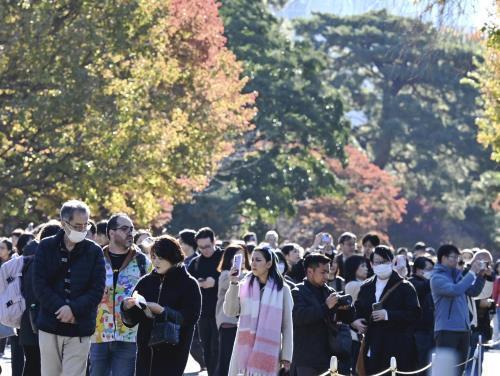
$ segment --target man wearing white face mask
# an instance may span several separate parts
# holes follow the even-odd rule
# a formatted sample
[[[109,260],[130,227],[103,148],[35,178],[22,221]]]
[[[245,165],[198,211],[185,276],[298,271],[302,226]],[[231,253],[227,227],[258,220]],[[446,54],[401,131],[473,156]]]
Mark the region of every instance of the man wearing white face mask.
[[[355,304],[356,312],[356,320],[350,325],[361,334],[365,334],[364,347],[361,351],[367,374],[375,374],[387,368],[393,355],[397,358],[398,370],[405,371],[410,371],[415,369],[416,362],[413,326],[420,316],[420,308],[416,292],[412,284],[400,277],[398,273],[394,271],[392,262],[394,258],[392,251],[389,247],[380,244],[369,257],[375,274],[362,285]]]
[[[63,229],[54,236],[43,239],[40,243],[34,261],[34,292],[41,306],[36,321],[39,333],[39,341],[41,360],[41,376],[79,376],[85,374],[88,354],[90,346],[90,336],[94,333],[96,326],[97,307],[103,295],[105,283],[105,271],[103,253],[100,247],[94,242],[85,238],[89,227],[89,208],[82,201],[72,200],[63,204],[60,214]]]
[[[434,344],[433,338],[434,326],[434,306],[430,286],[430,280],[434,266],[434,262],[426,257],[419,257],[414,261],[413,268],[413,275],[409,280],[415,287],[422,311],[422,315],[415,325],[415,340],[417,348],[418,364],[418,369],[422,368],[428,364],[430,360],[431,351]],[[425,375],[424,371],[421,375]]]

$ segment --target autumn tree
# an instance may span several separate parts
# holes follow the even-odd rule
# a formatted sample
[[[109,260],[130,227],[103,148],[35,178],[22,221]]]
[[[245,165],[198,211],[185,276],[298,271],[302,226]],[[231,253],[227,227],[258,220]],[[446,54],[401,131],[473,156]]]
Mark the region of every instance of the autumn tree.
[[[500,93],[500,30],[495,27],[491,26],[484,29],[488,34],[488,38],[485,44],[484,61],[479,63],[478,71],[472,73],[471,77],[481,93],[481,102],[484,112],[476,120],[479,130],[478,141],[486,147],[491,147],[492,151],[491,158],[498,163],[500,163],[500,107],[499,103]]]
[[[296,202],[336,191],[335,177],[323,162],[324,158],[343,158],[343,147],[347,141],[349,132],[348,124],[343,118],[343,106],[337,92],[325,83],[326,55],[315,50],[309,41],[291,41],[283,31],[280,22],[271,14],[265,1],[223,0],[220,12],[224,20],[228,46],[244,64],[245,74],[251,78],[246,87],[247,92],[258,92],[256,103],[258,111],[255,121],[255,129],[246,135],[242,148],[225,161],[210,185],[202,194],[196,195],[192,205],[178,205],[174,210],[174,219],[169,228],[174,231],[188,225],[195,227],[210,224],[218,233],[229,234],[250,227],[257,231],[267,229],[283,212],[290,216],[296,213]],[[322,156],[318,159],[312,155],[313,151]]]
[[[427,240],[438,242],[450,237],[458,240],[474,220],[467,217],[468,205],[466,198],[472,191],[472,183],[479,180],[482,173],[493,168],[486,151],[476,142],[477,132],[474,122],[477,112],[478,90],[461,82],[474,67],[474,59],[481,59],[477,44],[457,32],[439,31],[432,26],[417,19],[394,16],[384,10],[350,17],[340,17],[333,15],[317,15],[311,19],[297,23],[297,31],[300,37],[314,41],[317,49],[329,55],[330,84],[341,91],[346,104],[346,110],[360,118],[353,130],[356,138],[378,166],[395,174],[404,190],[404,195],[410,202],[409,207],[422,204],[420,211],[432,206],[432,214],[443,222],[450,221],[454,231],[423,231]],[[409,243],[415,241],[416,228],[425,222],[419,222],[419,215],[407,215],[402,225],[408,220],[407,228],[396,227],[391,230],[405,234],[406,238],[398,239]],[[477,237],[476,241],[491,245],[491,240]]]
[[[79,197],[89,203],[96,214],[104,216],[113,211],[124,211],[131,214],[139,224],[146,225],[171,205],[189,199],[193,191],[201,190],[208,184],[222,158],[232,153],[235,141],[251,128],[253,93],[241,94],[247,80],[242,77],[242,69],[234,54],[227,49],[223,26],[215,0],[133,0],[120,2],[77,0],[52,1],[45,0],[34,2],[4,2],[0,12],[0,193],[0,219],[4,224],[42,220],[46,215],[53,216],[63,200]]]
[[[327,159],[327,166],[337,178],[343,189],[341,194],[324,196],[301,201],[298,205],[298,215],[291,220],[284,218],[280,219],[278,228],[283,236],[298,240],[307,245],[311,242],[315,234],[321,231],[326,231],[336,235],[346,231],[350,231],[361,234],[374,230],[387,234],[390,224],[401,222],[406,210],[407,200],[401,196],[401,190],[398,186],[396,177],[372,163],[364,152],[349,144],[345,149],[348,161],[345,166],[338,159]]]

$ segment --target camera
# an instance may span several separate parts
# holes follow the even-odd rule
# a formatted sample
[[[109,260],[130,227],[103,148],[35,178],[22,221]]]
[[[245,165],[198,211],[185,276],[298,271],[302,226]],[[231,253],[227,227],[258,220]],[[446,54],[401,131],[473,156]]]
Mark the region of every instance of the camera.
[[[353,300],[351,295],[347,294],[343,295],[338,295],[338,296],[337,306],[348,306],[352,305]]]

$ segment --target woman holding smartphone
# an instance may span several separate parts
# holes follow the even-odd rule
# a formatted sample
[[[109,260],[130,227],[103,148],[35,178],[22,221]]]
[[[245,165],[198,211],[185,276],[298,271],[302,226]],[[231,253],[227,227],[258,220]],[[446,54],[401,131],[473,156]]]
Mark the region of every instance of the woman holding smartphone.
[[[396,357],[399,371],[413,371],[416,363],[413,325],[420,316],[420,308],[416,292],[412,284],[400,276],[397,272],[393,271],[393,262],[394,257],[391,248],[381,245],[376,247],[370,258],[375,276],[367,280],[361,287],[355,304],[356,312],[356,319],[351,325],[361,334],[365,334],[364,342],[361,347],[366,373],[373,374],[380,372],[389,367],[391,356]]]
[[[227,376],[237,330],[238,319],[224,314],[223,307],[226,293],[229,288],[230,282],[230,277],[231,269],[235,269],[239,272],[235,272],[240,282],[250,270],[250,266],[248,254],[243,246],[236,244],[230,244],[225,250],[218,269],[220,273],[218,287],[218,298],[216,308],[216,321],[219,332],[219,342],[218,363],[216,371],[216,376]]]
[[[259,246],[252,252],[251,273],[242,280],[237,276],[238,269],[232,268],[230,272],[230,285],[225,297],[223,308],[225,313],[229,316],[235,317],[239,316],[239,323],[228,374],[230,376],[235,376],[239,374],[248,375],[276,376],[281,366],[285,371],[289,371],[293,350],[293,334],[292,313],[293,303],[290,288],[283,282],[283,277],[277,269],[277,258],[273,251],[268,247]]]

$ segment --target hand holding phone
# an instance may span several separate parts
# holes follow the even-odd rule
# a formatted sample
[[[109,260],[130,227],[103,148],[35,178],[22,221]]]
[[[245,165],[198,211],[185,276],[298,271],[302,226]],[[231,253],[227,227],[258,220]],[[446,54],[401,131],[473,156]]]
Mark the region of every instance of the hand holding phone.
[[[372,304],[372,311],[378,311],[383,309],[383,304],[379,302],[377,302]]]
[[[396,266],[399,268],[406,268],[406,259],[404,255],[398,255],[396,259]]]
[[[233,273],[233,276],[239,276],[241,272],[242,261],[243,257],[241,254],[236,254],[233,259],[233,268],[236,269],[237,269],[237,273]]]

